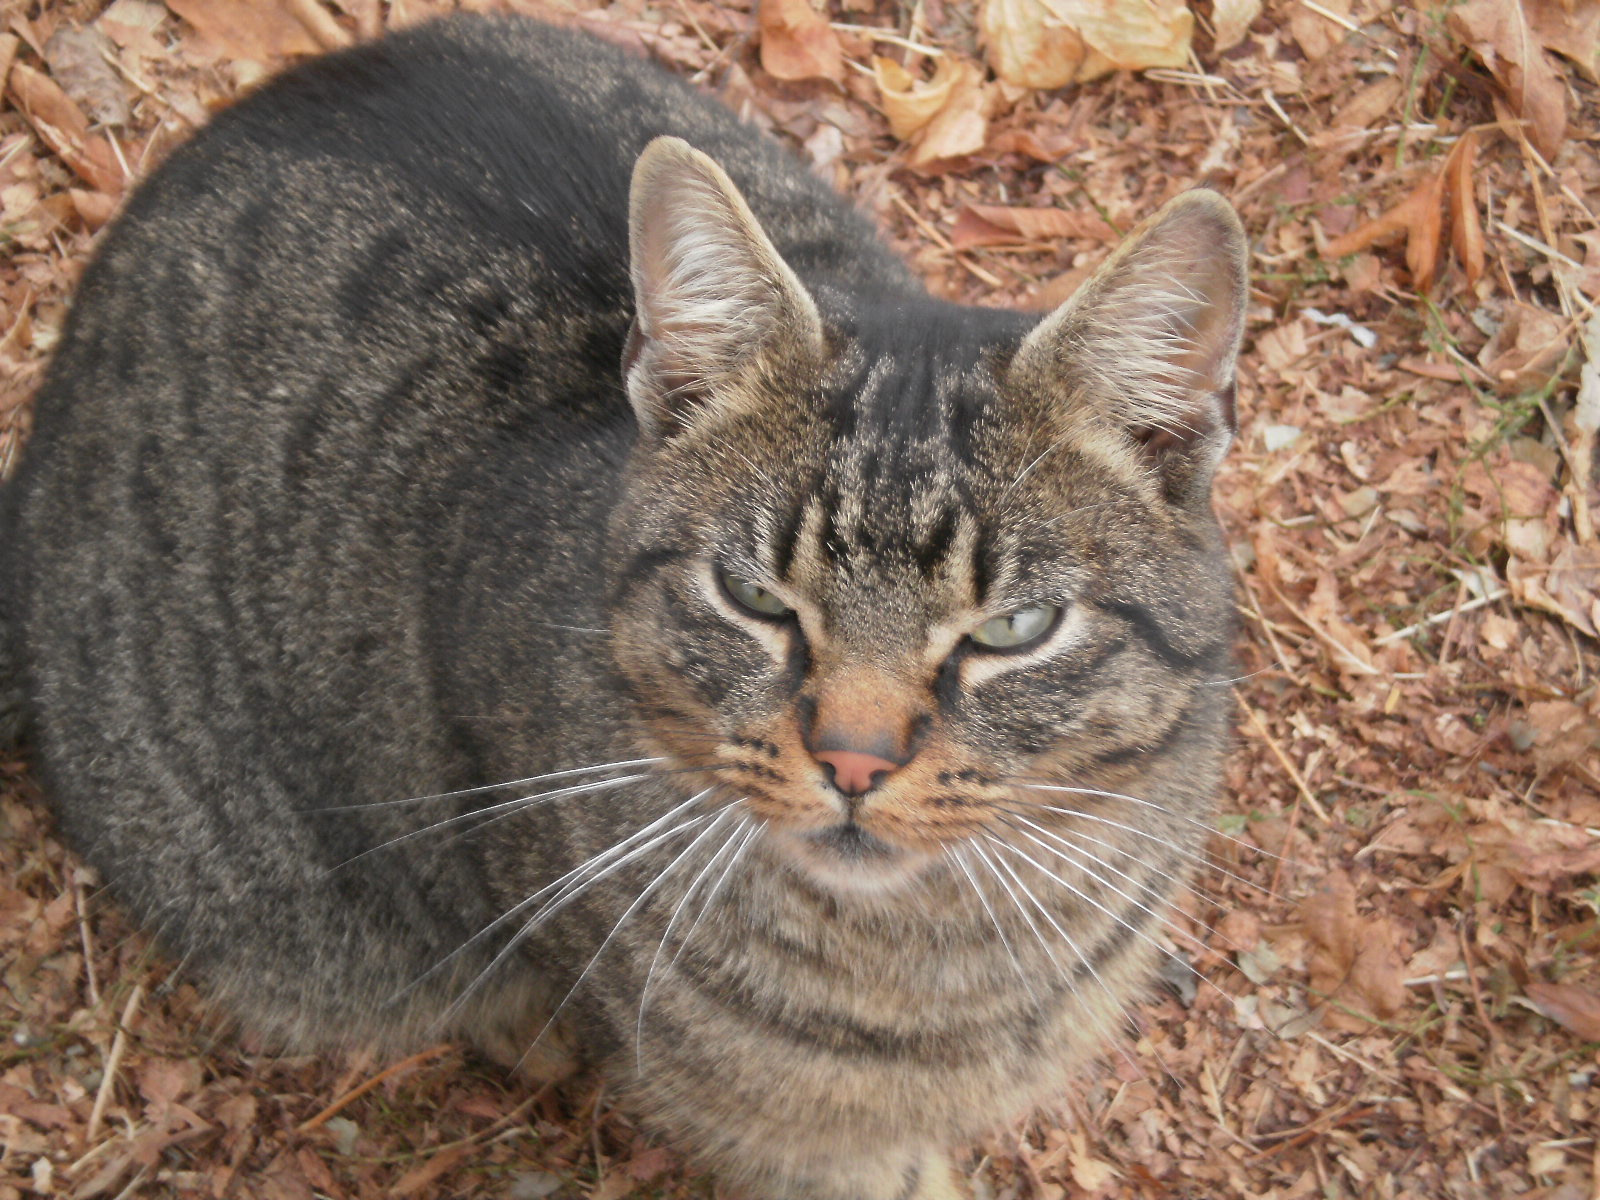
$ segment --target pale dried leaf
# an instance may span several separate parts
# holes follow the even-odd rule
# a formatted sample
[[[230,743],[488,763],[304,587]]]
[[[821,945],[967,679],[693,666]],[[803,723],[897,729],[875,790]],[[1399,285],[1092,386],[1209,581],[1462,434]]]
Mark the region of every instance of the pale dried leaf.
[[[1193,29],[1193,17],[1181,0],[1141,0],[1137,3],[1120,3],[1115,0],[986,0],[979,17],[991,65],[999,78],[1010,83],[1032,88],[1054,88],[1094,79],[1113,70],[1186,66]]]
[[[822,78],[840,82],[844,74],[843,52],[837,36],[825,15],[813,8],[809,0],[760,0],[758,15],[760,28],[760,54],[762,67],[775,78],[788,81]]]
[[[917,136],[910,159],[913,165],[925,165],[934,161],[972,154],[984,148],[987,135],[991,98],[984,82],[984,73],[976,64],[962,60],[957,62],[957,76],[946,101]]]
[[[106,59],[116,51],[109,37],[97,29],[75,29],[64,26],[50,38],[45,47],[46,59],[52,77],[93,120],[101,124],[122,125],[128,121],[130,113],[126,84]]]
[[[895,136],[904,141],[926,126],[947,102],[961,76],[958,60],[948,55],[937,60],[932,80],[920,81],[900,64],[891,59],[880,57],[873,58],[874,71],[885,115]]]
[[[1228,50],[1240,43],[1247,33],[1251,24],[1261,12],[1262,0],[1215,0],[1212,19],[1215,32],[1215,51],[1220,52]]]

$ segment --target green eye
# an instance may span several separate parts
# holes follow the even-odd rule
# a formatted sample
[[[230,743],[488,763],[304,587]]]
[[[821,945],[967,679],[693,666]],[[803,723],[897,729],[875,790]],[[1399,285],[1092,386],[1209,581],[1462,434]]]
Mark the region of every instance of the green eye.
[[[969,638],[980,646],[993,649],[1017,649],[1039,640],[1053,627],[1060,610],[1058,606],[1046,604],[1034,604],[1022,607],[1007,614],[989,619],[972,631]]]
[[[727,572],[722,572],[720,577],[725,590],[736,603],[755,614],[771,618],[788,617],[793,611],[774,594],[768,590]]]

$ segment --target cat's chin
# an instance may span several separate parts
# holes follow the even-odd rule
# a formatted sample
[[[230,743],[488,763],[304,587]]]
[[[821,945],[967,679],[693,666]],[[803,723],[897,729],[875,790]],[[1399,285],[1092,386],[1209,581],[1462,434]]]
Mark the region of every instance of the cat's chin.
[[[934,855],[891,845],[851,822],[805,833],[785,833],[776,840],[804,875],[832,892],[864,896],[879,896],[896,892],[918,877]]]

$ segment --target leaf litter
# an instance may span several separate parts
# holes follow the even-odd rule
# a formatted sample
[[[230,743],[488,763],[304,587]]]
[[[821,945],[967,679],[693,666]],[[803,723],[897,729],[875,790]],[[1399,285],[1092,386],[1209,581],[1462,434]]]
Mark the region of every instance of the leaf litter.
[[[1060,1107],[991,1134],[960,1159],[979,1199],[1402,1197],[1594,1199],[1600,1171],[1600,543],[1596,537],[1600,300],[1599,0],[1469,0],[1455,5],[1364,0],[1125,0],[920,0],[612,2],[477,1],[586,27],[694,77],[793,146],[874,215],[939,296],[1042,308],[1061,302],[1137,221],[1182,188],[1206,182],[1236,201],[1252,238],[1254,278],[1236,444],[1217,484],[1217,507],[1233,541],[1242,631],[1235,695],[1242,717],[1210,870],[1179,906],[1173,951],[1215,986],[1156,988]],[[398,1062],[279,1055],[229,1027],[60,845],[22,760],[0,765],[0,1200],[28,1197],[589,1197],[708,1195],[708,1184],[636,1130],[591,1082],[537,1090],[443,1045]],[[451,7],[440,0],[3,0],[0,30],[0,475],[14,470],[31,424],[30,399],[94,237],[137,181],[213,112],[297,57],[417,21]]]

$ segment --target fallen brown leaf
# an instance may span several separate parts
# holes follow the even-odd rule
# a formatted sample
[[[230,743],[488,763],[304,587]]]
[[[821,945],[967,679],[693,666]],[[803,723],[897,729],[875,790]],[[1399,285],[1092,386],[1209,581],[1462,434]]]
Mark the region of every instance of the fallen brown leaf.
[[[982,246],[1009,245],[1037,241],[1090,238],[1105,240],[1117,237],[1116,231],[1096,214],[1044,208],[968,204],[961,209],[951,234],[952,245],[959,250]]]
[[[1522,0],[1523,11],[1540,44],[1570,60],[1591,82],[1600,82],[1600,0]]]
[[[231,55],[264,64],[280,58],[316,53],[321,48],[304,24],[278,3],[247,0],[167,0],[167,6],[195,27],[203,36],[219,45]]]
[[[1475,130],[1468,130],[1459,140],[1447,159],[1443,175],[1448,197],[1452,248],[1463,267],[1469,286],[1476,284],[1485,269],[1485,249],[1482,228],[1477,211],[1474,184],[1474,173],[1477,151],[1477,135]]]
[[[105,138],[90,134],[88,120],[67,94],[50,77],[24,64],[16,63],[8,74],[8,90],[38,134],[71,169],[94,188],[114,194],[123,186],[123,172]]]
[[[927,125],[947,102],[961,76],[958,60],[948,55],[936,61],[932,79],[925,81],[918,79],[902,65],[891,59],[876,56],[872,61],[885,115],[895,136],[904,142]]]
[[[988,130],[988,116],[991,100],[982,69],[975,64],[964,60],[957,60],[956,77],[945,102],[916,137],[910,160],[913,165],[923,166],[936,161],[974,154],[984,148]]]
[[[760,55],[762,67],[775,78],[788,81],[822,78],[842,82],[845,67],[840,43],[826,16],[812,7],[808,0],[761,0],[759,5]]]
[[[1352,1009],[1381,1020],[1394,1016],[1404,1003],[1403,962],[1397,947],[1397,934],[1388,919],[1363,917],[1356,911],[1354,886],[1347,873],[1336,869],[1327,875],[1318,889],[1302,903],[1300,916],[1313,949],[1308,965],[1311,988],[1330,1002],[1329,1020],[1343,1028],[1360,1029],[1365,1023],[1342,1010]]]
[[[129,120],[128,86],[107,60],[116,53],[114,45],[107,35],[95,28],[79,29],[63,27],[47,41],[45,48],[50,75],[75,102],[95,121],[104,125],[123,125]]]
[[[1445,21],[1457,38],[1482,60],[1500,88],[1513,113],[1526,122],[1529,140],[1547,162],[1553,160],[1564,139],[1566,127],[1566,90],[1554,67],[1541,48],[1520,0],[1472,0],[1449,10]]]
[[[1527,997],[1542,1014],[1586,1041],[1600,1041],[1600,996],[1587,989],[1565,984],[1531,981],[1526,988]]]

